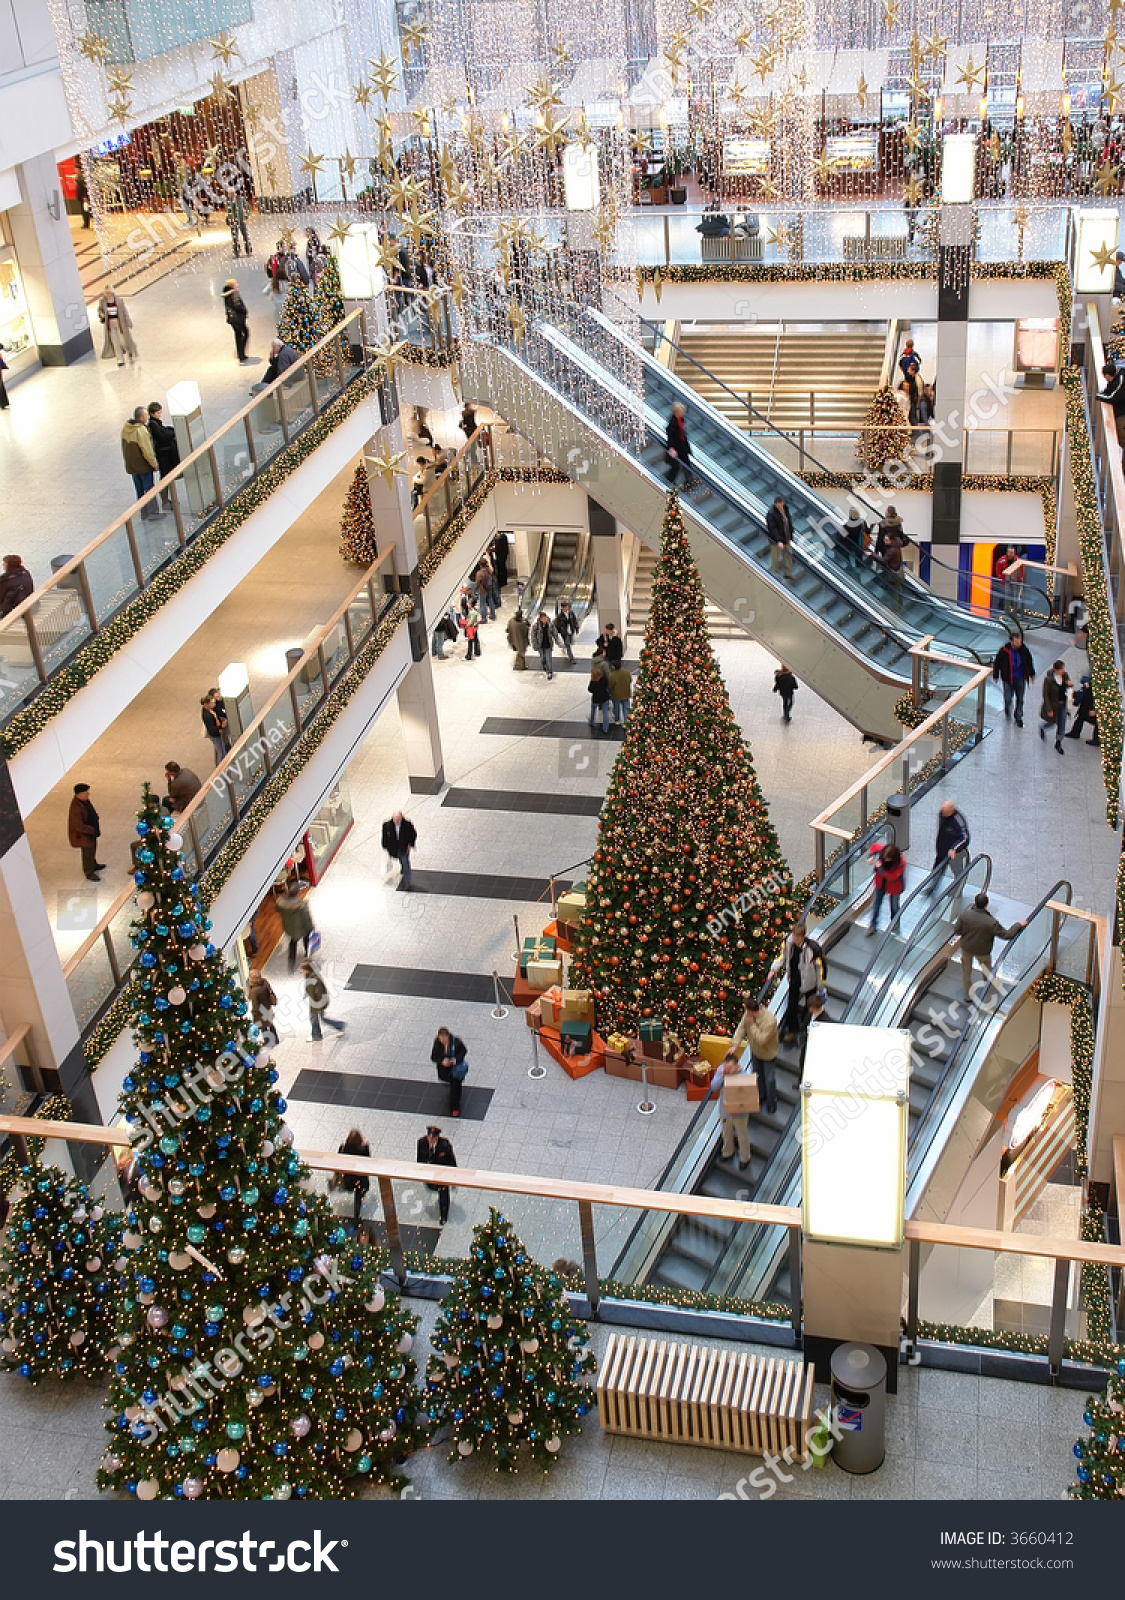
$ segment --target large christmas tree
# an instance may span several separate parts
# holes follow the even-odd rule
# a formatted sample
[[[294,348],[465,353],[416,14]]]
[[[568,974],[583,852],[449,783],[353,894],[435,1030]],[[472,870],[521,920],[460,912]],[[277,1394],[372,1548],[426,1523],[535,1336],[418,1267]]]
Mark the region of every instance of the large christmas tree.
[[[1110,1375],[1105,1395],[1088,1397],[1084,1420],[1089,1432],[1087,1438],[1076,1443],[1073,1451],[1078,1460],[1077,1483],[1068,1486],[1068,1494],[1075,1499],[1102,1499],[1125,1498],[1125,1358],[1117,1361],[1116,1372]]]
[[[330,253],[325,261],[316,286],[315,301],[319,324],[319,337],[325,337],[341,324],[345,315],[345,310],[339,266],[335,256]],[[335,358],[330,345],[318,361],[318,370],[335,371]],[[347,335],[341,331],[338,342],[341,355],[347,360],[349,352]]]
[[[662,551],[652,589],[652,609],[624,739],[610,779],[586,889],[586,907],[571,967],[570,986],[593,990],[600,1030],[634,1032],[641,1017],[663,1019],[690,1049],[702,1032],[726,1032],[740,1014],[742,992],[759,987],[797,912],[790,876],[712,650],[704,614],[704,596],[675,492],[668,496]]]
[[[307,288],[297,279],[290,285],[278,324],[276,336],[302,354],[310,350],[323,336],[320,323],[320,313]]]
[[[877,391],[868,409],[861,435],[859,452],[864,465],[869,472],[881,473],[887,464],[904,456],[910,450],[911,432],[892,389],[887,385]]]
[[[10,1211],[0,1257],[0,1369],[17,1372],[34,1384],[43,1378],[104,1377],[116,1353],[114,1344],[117,1303],[120,1292],[121,1214],[105,1211],[78,1179],[35,1158],[18,1174],[19,1193]]]
[[[181,840],[147,788],[137,827],[141,839],[133,940],[139,951],[130,990],[139,1063],[123,1085],[122,1109],[135,1135],[140,1195],[130,1208],[123,1240],[128,1257],[119,1357],[110,1390],[111,1438],[98,1483],[148,1498],[350,1498],[369,1476],[395,1480],[394,1465],[425,1430],[409,1347],[415,1321],[378,1283],[374,1269],[313,1190],[310,1173],[294,1152],[272,1064],[261,1049],[234,974],[211,942],[197,886],[187,884],[180,861]]]
[[[431,1417],[453,1425],[452,1462],[481,1451],[493,1458],[497,1471],[518,1471],[521,1449],[526,1445],[535,1463],[546,1472],[556,1460],[563,1435],[578,1432],[594,1398],[586,1377],[595,1369],[584,1325],[572,1316],[560,1279],[533,1262],[509,1223],[493,1208],[487,1222],[475,1228],[467,1268],[454,1282],[431,1340],[435,1351],[428,1368]]]
[[[361,462],[356,468],[344,504],[340,525],[341,540],[340,553],[345,560],[366,568],[372,564],[378,555],[369,483],[365,465]]]

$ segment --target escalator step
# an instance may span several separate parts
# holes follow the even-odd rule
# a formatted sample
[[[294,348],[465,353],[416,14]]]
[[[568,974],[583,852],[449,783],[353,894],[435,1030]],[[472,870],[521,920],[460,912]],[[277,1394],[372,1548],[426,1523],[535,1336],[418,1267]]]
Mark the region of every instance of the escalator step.
[[[672,1289],[686,1289],[702,1293],[710,1275],[710,1271],[674,1250],[667,1250],[661,1255],[653,1280]]]

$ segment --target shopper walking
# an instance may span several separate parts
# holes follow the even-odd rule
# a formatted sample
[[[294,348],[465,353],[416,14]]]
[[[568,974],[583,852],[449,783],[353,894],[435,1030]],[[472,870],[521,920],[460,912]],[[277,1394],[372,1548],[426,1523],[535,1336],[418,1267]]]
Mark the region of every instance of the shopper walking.
[[[157,468],[157,460],[152,435],[148,426],[148,415],[144,406],[138,406],[123,427],[121,435],[121,445],[125,469],[132,479],[136,499],[139,500],[152,489]],[[145,505],[140,514],[142,520],[154,520],[162,514],[155,500]]]
[[[463,620],[463,627],[467,645],[465,660],[471,660],[475,654],[478,658],[481,653],[479,634],[481,623],[480,613],[475,604],[470,603],[468,611]]]
[[[451,1116],[459,1118],[463,1084],[468,1072],[466,1045],[446,1027],[438,1029],[431,1051],[431,1060],[436,1067],[438,1079],[449,1085],[449,1108]]]
[[[490,552],[498,586],[502,591],[508,583],[508,565],[510,545],[507,533],[502,530],[497,533],[490,546]]]
[[[106,870],[105,865],[96,861],[97,843],[100,833],[100,818],[90,798],[90,785],[83,783],[73,785],[73,797],[70,803],[68,817],[68,836],[71,847],[80,851],[82,871],[89,881],[100,882],[99,873]]]
[[[474,575],[474,584],[482,622],[486,623],[495,619],[496,611],[493,601],[493,574],[487,560],[482,559]]]
[[[796,1038],[803,1008],[808,998],[821,984],[826,974],[826,964],[823,951],[819,944],[808,936],[805,922],[801,919],[787,937],[781,954],[772,965],[769,974],[771,978],[785,972],[788,984],[786,1006],[782,1027],[782,1039],[788,1043]]]
[[[397,809],[383,825],[381,839],[382,847],[388,858],[388,875],[393,872],[393,868],[396,863],[400,870],[402,888],[408,892],[412,889],[411,866],[411,853],[417,842],[416,831],[412,822]]]
[[[174,428],[163,421],[161,404],[155,400],[148,404],[148,426],[152,439],[161,481],[161,503],[166,511],[172,510],[172,490],[164,487],[164,480],[172,474],[181,461]]]
[[[877,932],[884,898],[889,901],[890,922],[898,916],[905,875],[905,859],[899,847],[892,842],[881,846],[877,843],[871,847],[869,854],[873,858],[874,876],[874,898],[871,919],[868,931],[871,936]]]
[[[307,957],[309,950],[309,940],[315,930],[308,902],[308,889],[299,882],[287,886],[275,900],[275,905],[281,918],[283,933],[288,939],[288,968],[291,973],[295,967],[297,944],[301,944]]]
[[[774,678],[773,692],[781,695],[783,710],[783,722],[790,723],[794,696],[799,686],[795,676],[783,662],[775,671]]]
[[[793,529],[789,511],[783,496],[778,495],[766,515],[766,534],[770,544],[771,571],[776,575],[780,572],[783,563],[786,580],[793,580],[793,567],[791,550]]]
[[[222,293],[225,319],[232,331],[235,343],[236,355],[240,364],[245,364],[248,360],[248,311],[235,278],[228,278],[224,284]]]
[[[240,182],[236,180],[234,186],[228,193],[226,207],[226,220],[231,234],[233,255],[237,259],[240,254],[240,238],[245,247],[246,256],[254,254],[247,227],[248,208],[246,198],[242,190]]]
[[[970,839],[970,831],[964,815],[951,800],[946,800],[940,808],[935,845],[935,856],[932,871],[940,868],[931,885],[929,893],[934,894],[942,882],[946,868],[952,866],[955,875],[967,868]]]
[[[589,721],[590,729],[595,729],[600,710],[602,722],[602,730],[607,735],[609,731],[610,689],[607,675],[593,670],[587,686],[591,701]]]
[[[992,674],[994,681],[999,681],[1002,687],[1005,718],[1011,719],[1014,706],[1015,722],[1021,729],[1024,725],[1023,716],[1026,687],[1035,677],[1032,656],[1024,641],[1022,633],[1017,630],[1001,648],[994,661]]]
[[[520,608],[507,624],[506,634],[509,645],[514,654],[514,670],[522,671],[526,669],[526,655],[530,642],[530,627]]]
[[[450,1140],[443,1136],[440,1127],[436,1125],[428,1125],[425,1134],[417,1140],[416,1158],[417,1164],[427,1164],[450,1167],[457,1167],[457,1161]],[[444,1225],[449,1219],[450,1193],[448,1185],[426,1184],[429,1191],[437,1193],[440,1223]]]
[[[201,697],[201,717],[204,733],[211,740],[215,767],[222,766],[231,745],[227,716],[222,702],[217,690],[211,689],[205,696]]]
[[[277,997],[268,981],[258,967],[250,967],[248,975],[247,996],[250,1006],[252,1020],[259,1028],[263,1047],[268,1049],[280,1042],[276,1022]]]
[[[558,641],[558,634],[546,611],[541,611],[531,630],[530,641],[533,647],[538,653],[548,680],[553,679],[553,644]]]
[[[732,1042],[732,1048],[739,1053],[749,1044],[755,1073],[757,1077],[762,1104],[771,1116],[777,1112],[777,1094],[775,1072],[775,1063],[780,1047],[779,1029],[773,1011],[761,1004],[756,995],[748,994],[743,997],[744,1010]]]
[[[720,1121],[722,1134],[721,1159],[729,1161],[734,1156],[736,1140],[738,1151],[738,1163],[740,1170],[744,1170],[750,1165],[753,1153],[749,1130],[749,1112],[730,1112],[726,1108],[725,1086],[733,1078],[743,1074],[739,1053],[732,1048],[723,1059],[715,1076],[709,1096],[719,1098]]]
[[[572,642],[578,635],[580,624],[568,601],[561,600],[554,621],[554,627],[557,638],[565,650],[569,664],[573,664],[575,660]]]
[[[1089,722],[1092,728],[1092,737],[1086,741],[1089,745],[1100,746],[1100,740],[1093,694],[1091,677],[1087,674],[1080,679],[1080,687],[1072,690],[1072,704],[1075,711],[1075,719],[1071,728],[1064,736],[1069,739],[1078,739],[1084,726]]]
[[[6,616],[17,607],[34,592],[34,581],[30,573],[23,564],[21,556],[12,554],[4,557],[3,573],[0,577],[0,616]]]
[[[1058,753],[1065,753],[1062,741],[1066,731],[1067,713],[1067,694],[1071,684],[1062,661],[1058,659],[1044,679],[1040,715],[1040,738],[1045,741],[1047,728],[1053,726],[1055,748]]]
[[[118,367],[124,366],[126,355],[131,362],[138,354],[133,333],[131,317],[126,305],[118,299],[113,288],[107,288],[99,299],[97,313],[105,331],[101,359],[110,359],[116,357]]]
[[[677,400],[674,404],[666,426],[666,441],[665,458],[668,464],[668,470],[665,476],[666,483],[670,486],[675,484],[682,469],[686,477],[685,487],[690,490],[694,482],[690,468],[691,450],[686,427],[686,406]]]
[[[454,612],[450,609],[438,622],[432,636],[431,652],[435,659],[445,660],[445,652],[444,647],[446,642],[456,643],[458,636],[458,630]]]
[[[364,1200],[370,1188],[370,1179],[366,1174],[336,1173],[333,1186],[345,1191],[350,1191],[353,1197],[353,1221],[358,1224],[360,1219]],[[339,1154],[369,1159],[371,1153],[369,1145],[359,1128],[353,1128],[338,1148]]]
[[[323,979],[311,961],[306,958],[301,964],[304,991],[309,1005],[310,1029],[309,1042],[322,1042],[322,1023],[339,1032],[344,1032],[346,1022],[328,1017],[329,993]]]
[[[916,351],[913,338],[905,340],[898,364],[904,380],[908,381],[912,387],[919,375],[921,367],[921,361]]]
[[[958,918],[954,930],[959,942],[964,998],[970,1000],[972,981],[972,968],[974,960],[980,965],[988,981],[992,982],[992,949],[995,939],[1010,940],[1027,925],[1024,921],[1017,922],[1009,928],[1004,928],[988,909],[989,899],[987,893],[981,892],[976,895],[972,906],[965,909]]]
[[[621,664],[609,672],[608,685],[614,723],[624,725],[627,720],[631,703],[632,678],[628,670]]]

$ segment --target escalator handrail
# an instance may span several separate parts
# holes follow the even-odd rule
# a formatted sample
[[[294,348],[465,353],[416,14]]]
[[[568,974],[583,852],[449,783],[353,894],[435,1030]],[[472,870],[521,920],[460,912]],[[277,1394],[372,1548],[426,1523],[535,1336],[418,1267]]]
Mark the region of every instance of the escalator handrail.
[[[526,582],[520,600],[520,606],[526,618],[539,611],[549,578],[551,561],[553,554],[555,534],[553,530],[545,530],[536,561]]]

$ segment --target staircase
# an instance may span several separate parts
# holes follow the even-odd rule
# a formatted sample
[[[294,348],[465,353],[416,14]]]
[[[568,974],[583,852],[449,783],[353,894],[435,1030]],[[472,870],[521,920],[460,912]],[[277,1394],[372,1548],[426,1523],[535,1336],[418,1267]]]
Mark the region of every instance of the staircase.
[[[652,586],[659,553],[647,545],[642,545],[638,552],[628,602],[628,628],[638,650],[651,614]],[[747,638],[747,631],[741,627],[721,608],[710,601],[705,602],[705,614],[711,639]]]
[[[751,418],[743,401],[749,396],[755,410],[783,431],[813,426],[847,433],[861,427],[872,397],[879,385],[886,344],[886,324],[780,324],[733,332],[708,332],[705,324],[681,326],[673,371],[740,429],[747,430]]]

